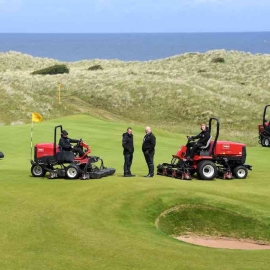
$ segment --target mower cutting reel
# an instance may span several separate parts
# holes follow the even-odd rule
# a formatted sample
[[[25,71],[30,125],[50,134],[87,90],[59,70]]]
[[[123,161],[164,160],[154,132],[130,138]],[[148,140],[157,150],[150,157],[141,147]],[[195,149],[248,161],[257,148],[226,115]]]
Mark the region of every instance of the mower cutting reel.
[[[191,172],[190,172],[192,169],[189,165],[188,163],[185,163],[180,160],[178,161],[177,159],[173,158],[171,162],[172,163],[165,163],[158,165],[157,170],[157,174],[160,175],[171,177],[178,179],[187,180],[191,180],[192,178]]]

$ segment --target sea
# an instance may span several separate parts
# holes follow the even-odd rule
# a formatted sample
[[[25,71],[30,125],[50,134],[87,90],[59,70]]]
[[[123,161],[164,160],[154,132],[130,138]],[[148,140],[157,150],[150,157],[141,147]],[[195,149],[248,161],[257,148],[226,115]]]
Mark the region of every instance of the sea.
[[[65,33],[59,34],[8,34],[4,33],[0,34],[0,52],[16,51],[38,57],[53,58],[61,61],[70,62],[95,59],[118,59],[124,61],[146,61],[160,59],[185,53],[196,52],[205,52],[211,50],[225,49],[226,50],[234,50],[256,54],[270,54],[270,32],[245,32],[243,33],[137,33],[107,34],[103,33],[99,34],[90,33],[80,34]]]

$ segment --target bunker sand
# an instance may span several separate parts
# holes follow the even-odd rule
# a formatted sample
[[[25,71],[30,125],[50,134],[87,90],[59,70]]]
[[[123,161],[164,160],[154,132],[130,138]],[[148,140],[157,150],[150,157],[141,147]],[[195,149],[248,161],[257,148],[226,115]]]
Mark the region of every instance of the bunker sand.
[[[204,236],[205,237],[185,235],[184,236],[174,237],[177,239],[191,244],[208,247],[215,248],[231,249],[246,250],[266,250],[270,249],[270,244],[261,243],[246,239],[238,239],[225,237],[221,237],[217,238]]]

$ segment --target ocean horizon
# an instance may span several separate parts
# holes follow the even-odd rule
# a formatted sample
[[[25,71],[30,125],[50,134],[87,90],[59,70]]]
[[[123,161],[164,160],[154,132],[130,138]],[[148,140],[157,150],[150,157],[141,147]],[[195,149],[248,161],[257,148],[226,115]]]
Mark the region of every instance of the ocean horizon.
[[[212,50],[234,50],[254,54],[270,54],[270,32],[206,32],[202,33],[0,33],[0,52],[16,51],[38,57],[52,58],[61,61],[71,62],[83,60],[100,59],[118,59],[124,61],[144,61],[155,60],[185,53],[197,52],[202,53]]]

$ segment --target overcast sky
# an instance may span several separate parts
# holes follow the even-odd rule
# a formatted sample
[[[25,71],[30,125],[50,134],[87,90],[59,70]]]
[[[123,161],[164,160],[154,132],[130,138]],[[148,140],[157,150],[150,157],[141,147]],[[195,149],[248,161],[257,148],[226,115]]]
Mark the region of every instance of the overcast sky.
[[[251,31],[270,31],[270,0],[0,0],[0,33],[123,33],[146,32],[228,32]]]

